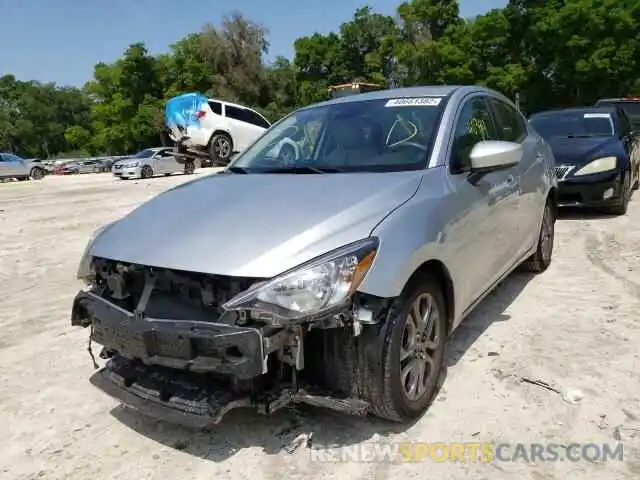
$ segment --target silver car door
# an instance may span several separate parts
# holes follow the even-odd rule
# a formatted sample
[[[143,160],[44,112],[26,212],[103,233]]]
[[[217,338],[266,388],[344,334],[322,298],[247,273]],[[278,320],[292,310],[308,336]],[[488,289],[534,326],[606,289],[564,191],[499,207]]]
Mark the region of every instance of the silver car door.
[[[7,176],[16,176],[20,177],[27,174],[24,160],[16,155],[12,154],[3,154],[3,159],[6,166]]]
[[[513,181],[511,187],[508,213],[510,217],[508,221],[512,228],[513,237],[509,240],[510,251],[507,260],[508,266],[521,258],[534,243],[539,234],[539,227],[538,216],[542,221],[542,214],[546,200],[545,191],[541,184],[545,177],[545,152],[541,140],[533,131],[529,132],[528,121],[512,106],[498,98],[490,97],[489,102],[494,114],[499,139],[520,144],[523,150],[522,161],[511,169]]]
[[[153,158],[156,164],[158,172],[165,174],[172,173],[175,171],[172,167],[170,160],[167,155],[166,151],[162,150],[155,154]]]
[[[476,94],[466,99],[456,117],[450,155],[451,184],[455,192],[456,211],[460,213],[451,226],[450,241],[457,246],[455,258],[457,271],[464,271],[459,289],[462,305],[470,305],[491,286],[504,272],[506,261],[505,244],[510,241],[512,227],[508,223],[510,216],[508,210],[512,203],[515,179],[512,170],[493,171],[479,176],[470,172],[470,152],[477,143],[484,140],[496,140],[497,135],[487,102],[485,94]]]

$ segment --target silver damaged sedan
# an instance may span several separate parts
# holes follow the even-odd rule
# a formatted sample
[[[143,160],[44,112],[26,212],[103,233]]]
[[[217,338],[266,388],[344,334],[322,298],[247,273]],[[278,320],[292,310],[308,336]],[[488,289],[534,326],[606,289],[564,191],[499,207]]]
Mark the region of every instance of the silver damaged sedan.
[[[71,324],[90,328],[91,341],[103,346],[99,355],[105,362],[90,378],[96,387],[144,414],[179,423],[205,426],[218,423],[231,407],[253,407],[266,414],[290,403],[305,403],[355,414],[371,414],[394,421],[408,422],[424,413],[437,391],[448,337],[470,311],[502,280],[518,267],[542,273],[552,261],[557,185],[552,152],[505,96],[481,87],[434,86],[387,90],[350,96],[302,108],[272,126],[221,173],[200,178],[164,192],[121,219],[98,230],[88,242],[77,276],[87,284],[74,299]],[[275,146],[285,140],[296,144],[296,154],[277,157]],[[209,208],[184,208],[195,203]]]

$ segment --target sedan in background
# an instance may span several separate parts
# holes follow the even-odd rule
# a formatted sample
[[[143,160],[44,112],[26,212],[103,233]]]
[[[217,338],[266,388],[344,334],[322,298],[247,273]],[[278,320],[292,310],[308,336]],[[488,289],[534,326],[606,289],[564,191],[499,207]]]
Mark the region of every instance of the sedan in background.
[[[638,189],[640,158],[640,150],[632,132],[630,121],[624,110],[614,107],[587,107],[545,111],[529,117],[530,124],[546,139],[552,150],[556,161],[555,170],[559,186],[559,206],[575,206],[604,208],[616,215],[625,215],[633,190]]]
[[[26,180],[30,178],[37,180],[42,179],[46,174],[44,167],[38,162],[34,162],[23,158],[12,153],[0,153],[0,179],[15,178],[19,180]]]
[[[122,179],[128,179],[139,178],[146,179],[160,174],[169,175],[176,173],[192,174],[196,168],[193,160],[184,164],[178,163],[175,157],[173,148],[169,147],[157,147],[143,150],[136,154],[134,157],[116,162],[112,168],[112,172],[115,177]]]

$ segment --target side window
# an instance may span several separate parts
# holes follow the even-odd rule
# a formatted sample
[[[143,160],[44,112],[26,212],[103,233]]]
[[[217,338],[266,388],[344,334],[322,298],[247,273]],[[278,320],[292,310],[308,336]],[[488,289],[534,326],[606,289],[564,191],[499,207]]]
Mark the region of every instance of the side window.
[[[622,136],[626,136],[630,133],[631,127],[630,122],[625,112],[621,109],[618,110],[618,114],[620,125],[620,133]]]
[[[22,160],[21,158],[16,155],[12,154],[6,154],[6,153],[2,155],[3,159],[3,161],[8,162],[21,162]]]
[[[243,109],[228,105],[225,105],[226,118],[227,117],[235,120],[242,121],[246,121]]]
[[[492,121],[486,101],[485,97],[476,97],[467,101],[464,105],[457,120],[454,132],[451,160],[451,168],[454,173],[461,173],[470,169],[470,154],[474,146],[481,141],[492,140],[498,140],[495,130],[495,127]]]
[[[256,112],[248,109],[245,110],[246,116],[246,121],[255,125],[262,128],[269,129],[270,125],[267,121]]]
[[[209,105],[213,113],[217,115],[222,115],[222,105],[220,102],[212,101],[208,101]]]
[[[499,140],[521,143],[525,139],[527,132],[526,125],[520,113],[507,104],[496,99],[491,98],[489,101],[495,114],[497,123],[497,129]]]

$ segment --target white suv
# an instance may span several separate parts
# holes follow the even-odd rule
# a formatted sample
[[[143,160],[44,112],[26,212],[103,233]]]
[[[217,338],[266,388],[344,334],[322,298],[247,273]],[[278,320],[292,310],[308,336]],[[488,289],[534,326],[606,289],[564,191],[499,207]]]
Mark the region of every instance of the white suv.
[[[253,109],[241,105],[214,99],[209,99],[199,94],[191,93],[175,97],[167,102],[166,113],[166,121],[171,139],[178,144],[190,149],[203,150],[207,151],[212,162],[220,164],[228,163],[233,153],[242,151],[256,140],[264,131],[270,127],[270,122]]]

